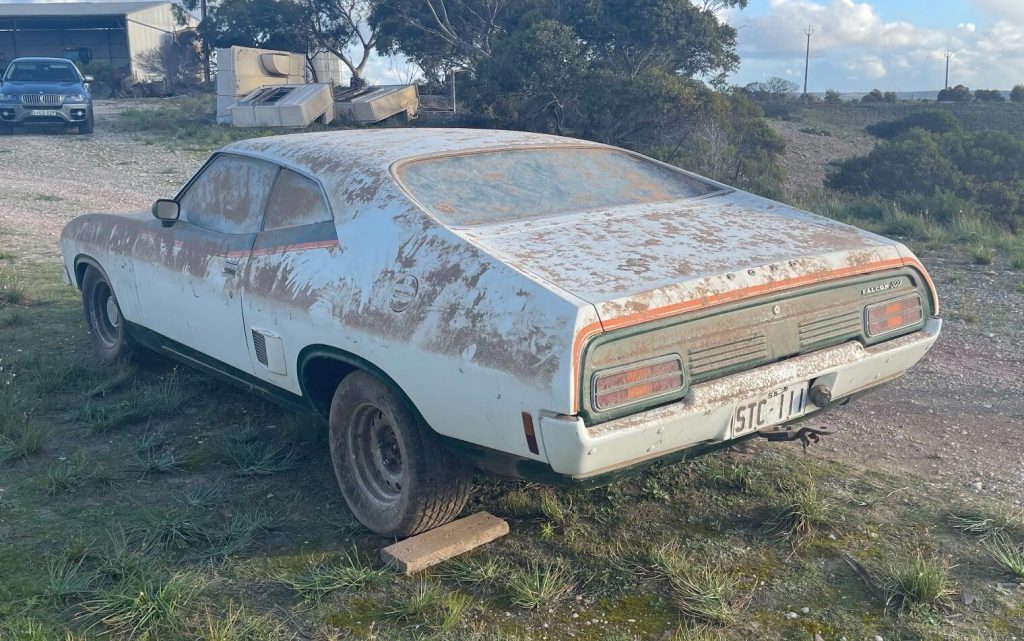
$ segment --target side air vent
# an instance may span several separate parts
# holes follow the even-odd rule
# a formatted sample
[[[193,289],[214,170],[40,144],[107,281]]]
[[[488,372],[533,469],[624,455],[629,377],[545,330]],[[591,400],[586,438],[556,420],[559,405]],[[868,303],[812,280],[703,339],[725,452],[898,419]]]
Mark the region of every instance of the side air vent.
[[[287,364],[282,338],[270,331],[252,328],[251,333],[253,341],[253,352],[257,361],[271,372],[283,375],[287,374]]]
[[[265,366],[268,365],[267,349],[265,336],[256,330],[252,330],[252,335],[255,354],[258,361]]]
[[[804,322],[799,325],[799,335],[801,347],[806,348],[834,342],[838,339],[857,336],[861,333],[862,327],[861,311],[856,309],[812,321]]]
[[[769,357],[765,338],[762,334],[737,340],[689,351],[689,368],[691,376],[696,379],[708,374],[718,373],[738,367],[751,362],[763,362]]]

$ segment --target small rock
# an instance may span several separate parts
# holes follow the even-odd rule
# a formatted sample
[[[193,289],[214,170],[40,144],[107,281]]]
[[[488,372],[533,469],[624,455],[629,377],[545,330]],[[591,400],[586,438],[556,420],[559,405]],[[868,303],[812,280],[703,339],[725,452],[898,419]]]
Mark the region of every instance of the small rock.
[[[874,637],[874,641],[884,641],[883,637],[881,635],[877,635]]]
[[[805,615],[810,613],[810,608],[808,607],[804,607],[802,608],[801,608],[800,612]]]
[[[980,481],[976,481],[970,486],[976,491],[982,491],[984,486],[982,482]]]
[[[785,615],[785,619],[790,620],[796,619],[799,615],[795,612],[790,611],[792,612],[787,612]]]
[[[823,637],[818,633],[815,633],[814,636],[814,641],[824,641]]]

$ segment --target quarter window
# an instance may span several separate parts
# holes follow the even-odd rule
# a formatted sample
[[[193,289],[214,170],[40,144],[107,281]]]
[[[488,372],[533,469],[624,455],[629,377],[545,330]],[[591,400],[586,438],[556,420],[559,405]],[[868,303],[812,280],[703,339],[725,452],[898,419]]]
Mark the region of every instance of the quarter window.
[[[179,199],[181,218],[199,227],[226,234],[240,234],[259,232],[264,208],[278,168],[273,164],[256,159],[224,154],[214,159],[191,184]]]
[[[313,181],[287,169],[282,169],[276,181],[268,203],[264,225],[264,231],[329,221],[333,218],[319,186]]]

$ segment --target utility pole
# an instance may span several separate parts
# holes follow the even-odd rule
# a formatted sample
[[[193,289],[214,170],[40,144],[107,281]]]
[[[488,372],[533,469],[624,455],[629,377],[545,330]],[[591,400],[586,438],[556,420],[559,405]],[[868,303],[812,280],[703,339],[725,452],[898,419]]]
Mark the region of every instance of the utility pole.
[[[950,60],[953,54],[950,50],[945,53],[946,62],[945,73],[945,89],[949,89],[949,76]]]
[[[810,44],[811,37],[814,32],[813,27],[809,26],[805,32],[807,39],[807,43],[805,61],[805,67],[803,95],[806,100],[808,90],[809,58]]]

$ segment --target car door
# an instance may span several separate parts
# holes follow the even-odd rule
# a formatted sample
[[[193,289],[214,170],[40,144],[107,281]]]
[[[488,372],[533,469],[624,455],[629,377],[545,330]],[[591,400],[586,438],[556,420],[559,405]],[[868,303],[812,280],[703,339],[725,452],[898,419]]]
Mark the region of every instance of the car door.
[[[295,366],[300,350],[312,341],[311,337],[325,334],[322,327],[335,325],[329,299],[330,293],[338,289],[340,279],[334,268],[334,260],[340,250],[333,215],[322,188],[316,181],[283,167],[278,175],[268,200],[263,228],[257,236],[243,282],[243,312],[255,376],[296,393],[300,392]]]
[[[257,234],[261,227],[264,208],[278,169],[276,165],[257,159],[229,154],[218,154],[207,163],[176,197],[180,207],[180,219],[166,227],[156,220],[150,221],[147,230],[137,242],[134,255],[136,281],[145,326],[195,352],[172,345],[166,347],[187,358],[203,362],[205,355],[251,375],[252,371],[242,315],[240,280]]]

